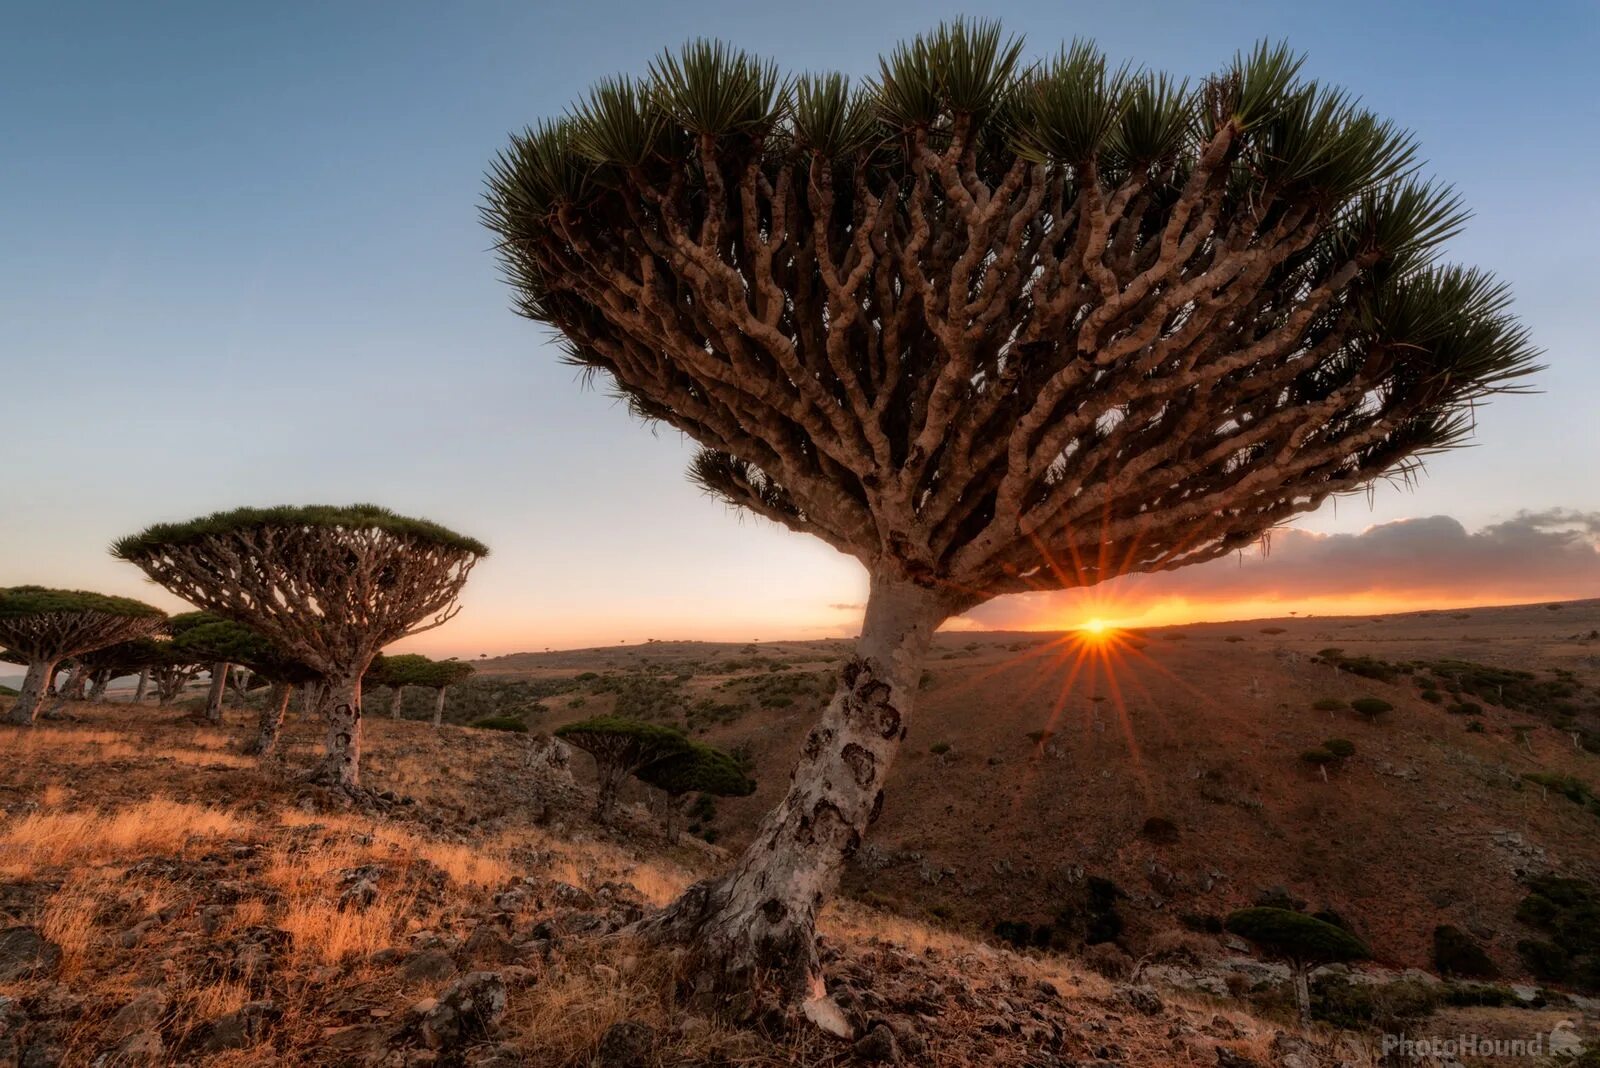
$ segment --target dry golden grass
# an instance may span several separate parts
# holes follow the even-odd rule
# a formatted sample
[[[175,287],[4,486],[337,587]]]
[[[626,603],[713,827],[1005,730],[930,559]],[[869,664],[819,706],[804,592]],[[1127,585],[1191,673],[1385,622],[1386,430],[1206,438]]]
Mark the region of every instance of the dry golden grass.
[[[0,871],[13,875],[27,875],[44,868],[91,865],[151,852],[175,852],[193,839],[245,836],[254,825],[219,807],[154,798],[112,811],[86,810],[36,812],[19,817],[0,829]]]
[[[44,909],[39,926],[44,936],[60,947],[61,955],[59,977],[67,982],[81,974],[91,957],[97,934],[96,918],[107,888],[103,880],[91,875],[74,881],[53,894]]]
[[[404,927],[411,903],[409,897],[382,899],[362,909],[341,910],[336,898],[302,897],[289,902],[277,925],[290,934],[292,954],[303,964],[336,964],[360,958],[395,944]]]

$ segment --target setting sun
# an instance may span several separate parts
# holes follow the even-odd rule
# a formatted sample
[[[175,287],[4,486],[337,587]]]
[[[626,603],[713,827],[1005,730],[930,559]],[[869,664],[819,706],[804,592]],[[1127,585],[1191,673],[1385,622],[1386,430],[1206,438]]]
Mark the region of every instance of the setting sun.
[[[1079,629],[1089,634],[1098,635],[1105,633],[1111,626],[1103,620],[1095,618],[1087,621],[1081,625]]]

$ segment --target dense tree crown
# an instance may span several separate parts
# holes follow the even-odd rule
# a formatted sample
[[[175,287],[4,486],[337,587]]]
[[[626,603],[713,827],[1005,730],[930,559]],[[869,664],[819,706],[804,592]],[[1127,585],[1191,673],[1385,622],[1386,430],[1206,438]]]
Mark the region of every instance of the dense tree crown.
[[[413,686],[428,689],[441,689],[462,682],[476,672],[472,664],[457,660],[436,661],[420,654],[397,654],[377,656],[369,669],[365,682],[392,687]]]
[[[905,577],[962,591],[970,602],[1007,591],[1087,584],[1117,572],[1167,569],[1219,556],[1332,495],[1411,470],[1416,458],[1462,441],[1477,400],[1516,387],[1535,357],[1502,286],[1485,273],[1435,261],[1467,215],[1450,189],[1418,176],[1414,139],[1337,89],[1299,79],[1300,60],[1283,47],[1260,46],[1199,83],[1112,65],[1088,43],[1033,63],[994,24],[955,23],[893,50],[865,85],[836,74],[782,76],[774,65],[718,43],[696,42],[656,60],[645,77],[603,80],[565,116],[519,134],[491,171],[485,209],[521,314],[559,330],[571,362],[605,374],[640,415],[669,422],[704,446],[691,475],[714,494]]]
[[[224,662],[245,667],[270,682],[299,684],[316,680],[317,673],[251,628],[239,623],[204,612],[196,612],[174,617],[172,627],[175,636],[172,643],[175,655],[201,662]]]
[[[28,585],[0,589],[0,619],[59,613],[94,613],[110,616],[152,618],[161,619],[166,615],[159,609],[134,599],[85,591],[58,589]]]
[[[29,586],[0,589],[0,643],[26,659],[56,659],[75,656],[113,643],[149,634],[161,628],[167,616],[159,609],[132,599],[89,592]]]

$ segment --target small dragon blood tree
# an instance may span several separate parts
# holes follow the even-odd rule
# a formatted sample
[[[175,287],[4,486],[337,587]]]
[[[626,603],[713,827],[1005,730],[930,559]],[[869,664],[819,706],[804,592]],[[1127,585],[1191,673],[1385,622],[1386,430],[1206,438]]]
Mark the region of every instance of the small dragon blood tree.
[[[595,820],[603,824],[610,824],[619,790],[627,778],[656,763],[691,755],[696,744],[679,728],[612,716],[601,716],[562,726],[555,731],[556,737],[590,754],[596,765],[597,780]]]
[[[1002,594],[1091,585],[1120,573],[1165,571],[1218,558],[1339,494],[1412,472],[1421,457],[1463,442],[1482,399],[1517,387],[1536,355],[1493,277],[1436,258],[1466,217],[1451,190],[1418,176],[1415,140],[1338,89],[1299,79],[1300,60],[1284,47],[1261,46],[1196,84],[1112,64],[1082,42],[1031,64],[994,23],[957,22],[892,49],[871,81],[853,88],[842,74],[784,76],[773,63],[706,40],[660,56],[644,77],[606,79],[564,116],[519,133],[491,169],[484,211],[519,313],[560,333],[568,359],[606,377],[641,417],[666,422],[703,446],[690,474],[713,495],[857,557],[869,579],[863,631],[830,705],[805,740],[789,790],[724,877],[695,886],[648,927],[736,987],[764,974],[829,1027],[839,1014],[822,1003],[813,921],[883,805],[883,787],[907,727],[929,638],[944,621]]]
[[[27,586],[0,589],[0,644],[29,663],[25,681],[10,711],[11,724],[32,725],[53,672],[62,660],[79,656],[110,645],[150,635],[162,628],[167,616],[161,610],[133,599],[90,592]]]
[[[268,757],[274,755],[285,712],[295,687],[319,681],[320,675],[288,654],[251,627],[205,612],[175,618],[173,647],[181,654],[186,653],[214,663],[218,661],[247,669],[268,682],[270,688],[259,715],[257,735],[245,746],[248,753]],[[177,626],[178,619],[195,617],[184,626]],[[208,700],[207,718],[211,716]]]
[[[436,694],[431,725],[437,728],[441,726],[446,704],[447,690],[475,674],[475,667],[468,662],[457,660],[430,661],[413,684],[423,688],[434,689]]]
[[[328,682],[326,755],[316,777],[349,790],[358,787],[361,740],[361,680],[379,649],[395,640],[439,626],[459,612],[455,602],[474,564],[489,551],[483,544],[426,520],[404,517],[374,505],[243,508],[182,523],[159,524],[114,544],[113,554],[140,567],[155,582],[200,608],[247,626]]]

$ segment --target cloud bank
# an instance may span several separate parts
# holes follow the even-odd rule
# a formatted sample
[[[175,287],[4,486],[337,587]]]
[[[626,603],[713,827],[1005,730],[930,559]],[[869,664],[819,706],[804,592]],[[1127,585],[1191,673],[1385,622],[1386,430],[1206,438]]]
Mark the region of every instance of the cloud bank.
[[[1086,599],[1124,603],[1130,608],[1171,600],[1217,604],[1232,602],[1283,602],[1287,608],[1302,600],[1380,598],[1435,603],[1509,603],[1525,600],[1600,596],[1600,512],[1554,509],[1528,513],[1470,532],[1456,519],[1442,515],[1385,523],[1356,534],[1325,534],[1293,529],[1275,532],[1267,549],[1169,573],[1127,576],[1090,590],[1002,598],[970,613],[971,621],[988,627],[1025,626],[1072,611]]]

